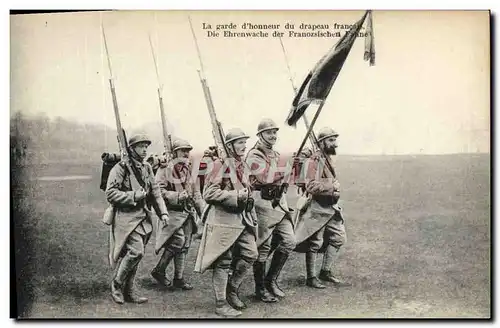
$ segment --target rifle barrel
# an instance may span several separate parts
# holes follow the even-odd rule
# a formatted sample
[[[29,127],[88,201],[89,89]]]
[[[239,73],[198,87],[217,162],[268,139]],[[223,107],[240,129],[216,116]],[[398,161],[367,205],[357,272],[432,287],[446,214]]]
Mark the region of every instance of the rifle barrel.
[[[200,67],[202,76],[205,76],[205,72],[201,54],[198,43],[196,35],[193,28],[192,23],[190,16],[188,16],[188,18],[191,30],[192,33],[194,38],[197,51],[198,58],[200,63]]]

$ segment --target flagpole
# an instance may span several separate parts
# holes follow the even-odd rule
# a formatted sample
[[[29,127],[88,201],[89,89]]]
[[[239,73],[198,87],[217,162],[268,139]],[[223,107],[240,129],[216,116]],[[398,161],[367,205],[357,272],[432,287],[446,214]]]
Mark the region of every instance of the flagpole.
[[[318,117],[323,107],[327,97],[330,92],[341,69],[354,43],[358,33],[362,26],[369,13],[371,16],[371,11],[367,10],[361,19],[350,29],[348,33],[344,34],[343,36],[333,48],[336,50],[339,47],[341,47],[343,42],[349,43],[343,46],[347,48],[347,53],[340,65],[339,70],[333,81],[327,88],[323,93],[324,94],[323,99],[320,100],[320,104],[318,109],[300,146],[296,154],[300,154],[309,136],[312,131]],[[323,59],[316,65],[319,65],[328,54],[323,57]],[[348,38],[348,34],[352,40],[346,39]],[[293,114],[293,109],[289,116]],[[304,111],[303,115],[307,109],[307,107]],[[290,123],[287,124],[291,125]],[[365,56],[366,59],[366,53]]]
[[[321,100],[318,108],[307,131],[305,136],[296,154],[300,154],[304,147],[307,140],[309,136],[312,131],[318,117],[321,112],[325,102],[324,100]]]

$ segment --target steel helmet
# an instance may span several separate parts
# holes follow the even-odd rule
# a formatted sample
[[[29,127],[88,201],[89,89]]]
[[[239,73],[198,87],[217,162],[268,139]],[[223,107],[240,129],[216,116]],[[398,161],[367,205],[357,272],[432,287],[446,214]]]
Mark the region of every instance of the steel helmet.
[[[128,143],[129,145],[129,147],[131,147],[138,143],[144,142],[148,144],[148,147],[152,143],[148,136],[144,134],[138,134],[134,135],[130,138]]]
[[[320,142],[325,139],[334,136],[336,137],[340,135],[339,134],[331,128],[327,127],[324,127],[319,131],[317,139],[319,143]]]
[[[234,128],[230,130],[229,130],[225,138],[225,144],[228,144],[237,140],[242,139],[246,139],[250,138],[240,129],[238,128]]]
[[[181,149],[192,150],[193,148],[190,143],[185,140],[181,139],[175,139],[172,143],[172,151],[174,151],[174,152]]]
[[[279,128],[274,121],[268,118],[265,118],[261,120],[262,121],[258,124],[257,131],[257,135],[265,131],[272,130],[279,130]]]

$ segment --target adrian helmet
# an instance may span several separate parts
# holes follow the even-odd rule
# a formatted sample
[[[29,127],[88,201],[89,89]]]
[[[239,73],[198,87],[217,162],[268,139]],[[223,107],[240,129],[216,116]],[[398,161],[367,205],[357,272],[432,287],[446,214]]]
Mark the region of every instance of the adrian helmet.
[[[320,142],[325,139],[333,136],[338,137],[339,135],[338,133],[331,128],[327,127],[325,127],[321,129],[318,134],[317,141]]]
[[[128,142],[129,146],[130,147],[131,147],[138,143],[144,142],[148,144],[148,147],[152,143],[148,136],[144,134],[136,134],[131,137]]]
[[[172,143],[172,151],[176,151],[182,149],[188,150],[192,150],[193,148],[191,144],[185,140],[181,139],[175,139]]]
[[[229,130],[225,138],[225,143],[228,144],[237,140],[242,139],[246,139],[250,138],[240,129],[238,128],[234,128],[230,130]]]
[[[257,131],[257,135],[265,131],[272,130],[279,130],[279,128],[274,121],[268,118],[265,118],[261,120],[262,121],[258,124]]]

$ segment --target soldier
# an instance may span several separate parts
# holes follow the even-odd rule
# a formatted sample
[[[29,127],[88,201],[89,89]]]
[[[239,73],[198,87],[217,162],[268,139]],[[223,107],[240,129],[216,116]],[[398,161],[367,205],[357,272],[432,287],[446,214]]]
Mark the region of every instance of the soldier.
[[[304,161],[311,157],[313,153],[312,150],[307,147],[304,147],[299,156],[300,162],[295,165],[294,166],[295,176],[298,177],[295,182],[296,185],[298,190],[298,194],[304,194],[306,191],[305,184],[301,176],[299,175],[301,174]],[[293,156],[296,157],[296,155],[294,152]]]
[[[108,179],[105,193],[107,200],[113,207],[114,217],[111,222],[110,245],[110,251],[109,258],[112,268],[116,267],[117,262],[121,259],[111,284],[111,296],[116,303],[122,304],[125,302],[142,303],[147,302],[147,298],[138,296],[133,287],[134,280],[138,266],[144,254],[145,246],[148,242],[152,231],[152,221],[151,204],[160,219],[167,225],[169,219],[167,209],[161,195],[160,189],[155,181],[151,166],[144,161],[147,154],[147,149],[151,142],[146,135],[137,135],[130,138],[129,143],[132,164],[143,182],[138,181],[128,165],[123,160],[111,169]],[[136,182],[144,183],[143,187],[138,186]]]
[[[315,288],[325,288],[319,279],[333,283],[338,286],[349,286],[349,284],[341,281],[332,274],[332,268],[341,246],[345,244],[346,238],[342,209],[337,205],[340,196],[338,180],[331,174],[326,165],[323,153],[327,156],[336,155],[338,133],[327,127],[320,130],[318,137],[318,145],[320,149],[312,155],[307,164],[305,189],[310,196],[310,203],[302,209],[299,221],[296,230],[297,247],[295,251],[306,253],[307,286]],[[318,279],[315,272],[315,261],[317,252],[324,252],[322,268]]]
[[[174,157],[170,163],[160,166],[156,175],[156,179],[170,214],[170,220],[168,226],[162,225],[159,221],[157,226],[155,251],[158,255],[163,248],[163,253],[158,263],[151,272],[151,276],[163,286],[170,287],[172,284],[166,276],[166,270],[170,262],[174,258],[174,272],[173,287],[185,290],[193,289],[192,285],[185,281],[183,277],[185,266],[186,257],[191,244],[193,234],[197,233],[198,225],[204,204],[201,194],[191,176],[191,165],[188,158],[193,147],[186,141],[181,139],[175,139],[172,145],[172,149]]]
[[[257,135],[259,139],[253,148],[249,151],[246,160],[251,169],[250,178],[258,221],[258,227],[259,233],[257,242],[259,254],[258,258],[254,265],[255,290],[257,298],[263,302],[277,302],[279,297],[284,297],[285,293],[280,287],[277,282],[280,273],[290,254],[296,246],[293,227],[288,206],[280,202],[281,196],[281,189],[285,176],[283,172],[271,171],[272,167],[277,168],[279,162],[280,154],[272,149],[277,139],[278,126],[270,119],[262,119],[257,128]],[[278,238],[279,242],[272,258],[269,270],[266,275],[266,264],[269,257],[273,238]]]
[[[198,178],[199,180],[200,190],[202,194],[203,192],[205,181],[205,175],[206,177],[208,167],[207,162],[210,161],[213,163],[218,157],[217,151],[217,147],[215,146],[210,146],[206,151],[205,149],[204,154],[200,161]]]
[[[166,162],[165,154],[164,152],[161,156],[156,154],[151,154],[146,160],[151,166],[155,175],[160,167],[160,166],[164,165],[162,166],[166,165],[165,161]]]
[[[250,188],[248,181],[248,171],[243,160],[246,147],[246,141],[249,137],[240,129],[232,129],[227,134],[225,140],[230,156],[223,163],[220,159],[214,164],[214,169],[208,177],[203,196],[209,207],[206,213],[206,220],[196,262],[195,271],[202,273],[209,268],[213,269],[213,286],[215,294],[216,304],[215,313],[221,316],[232,317],[241,315],[241,310],[248,306],[238,297],[238,290],[246,273],[250,270],[258,255],[256,242],[257,226],[257,221]],[[232,260],[234,264],[234,271],[230,278],[228,273]]]
[[[205,182],[206,176],[213,167],[213,163],[215,162],[218,157],[217,146],[209,146],[209,148],[204,151],[204,155],[200,160],[199,166],[197,183],[199,187],[200,192],[203,193]],[[202,229],[198,229],[198,231],[193,238],[198,240],[201,239],[202,233]],[[209,166],[208,163],[212,163]]]

